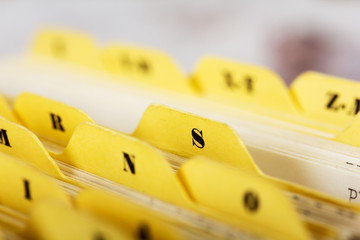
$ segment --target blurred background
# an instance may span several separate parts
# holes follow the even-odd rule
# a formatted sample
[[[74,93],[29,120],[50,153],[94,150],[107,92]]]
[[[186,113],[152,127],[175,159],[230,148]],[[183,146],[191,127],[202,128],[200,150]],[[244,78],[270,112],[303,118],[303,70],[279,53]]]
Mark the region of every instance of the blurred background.
[[[263,0],[241,1],[158,1],[134,0],[110,1],[103,0],[81,1],[32,1],[0,0],[0,55],[2,59],[15,54],[20,54],[28,48],[32,38],[39,28],[53,26],[78,30],[90,35],[102,46],[112,42],[126,42],[159,49],[166,52],[189,74],[201,56],[208,54],[221,56],[243,62],[267,66],[281,75],[288,84],[299,74],[306,70],[315,70],[360,81],[360,1],[342,0],[309,0],[289,1],[281,0],[269,1]]]

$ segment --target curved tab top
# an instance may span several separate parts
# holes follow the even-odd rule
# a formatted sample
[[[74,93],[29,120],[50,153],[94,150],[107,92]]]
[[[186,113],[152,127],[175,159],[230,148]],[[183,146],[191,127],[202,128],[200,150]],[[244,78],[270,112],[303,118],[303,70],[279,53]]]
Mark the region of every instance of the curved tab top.
[[[42,55],[53,59],[65,61],[83,65],[97,69],[101,69],[102,67],[100,62],[99,53],[92,39],[85,35],[80,33],[56,29],[44,29],[43,31],[39,32],[34,41],[32,48],[32,52],[35,54]]]
[[[128,240],[134,239],[133,237],[125,233],[125,229],[116,228],[92,216],[63,205],[55,201],[44,201],[35,205],[30,214],[30,221],[32,233],[36,234],[36,239],[53,240],[61,240],[65,239],[70,240],[76,240],[80,239],[85,240],[113,240],[117,239]]]
[[[10,121],[17,123],[19,122],[17,118],[14,114],[12,110],[6,100],[1,94],[0,97],[0,116],[1,116]]]
[[[34,166],[48,174],[59,179],[64,179],[64,176],[54,161],[50,156],[38,138],[30,131],[24,127],[15,123],[13,123],[1,117],[0,118],[0,152],[16,157]]]
[[[85,212],[90,212],[99,217],[103,218],[119,227],[122,227],[132,234],[132,236],[138,236],[142,232],[146,235],[145,239],[186,239],[187,236],[179,229],[168,223],[175,221],[171,218],[176,216],[162,214],[153,210],[151,205],[143,205],[122,197],[105,192],[93,189],[86,189],[78,194],[75,199],[77,207]]]
[[[32,204],[42,200],[51,198],[68,205],[70,205],[70,198],[58,184],[51,178],[41,173],[23,162],[0,153],[0,196],[0,200],[1,204],[22,212],[28,212],[31,208]]]
[[[261,172],[254,163],[243,142],[232,128],[225,124],[200,117],[190,114],[181,112],[167,107],[158,105],[151,105],[146,110],[138,126],[133,135],[150,143],[160,149],[180,156],[187,157],[198,155],[206,156],[219,161],[227,163],[247,171],[255,173]]]
[[[335,137],[335,140],[346,144],[358,147],[360,147],[360,115],[358,114],[357,114],[344,130]]]
[[[232,61],[211,57],[206,57],[200,61],[193,75],[194,84],[199,87],[203,95],[212,98],[223,99],[232,104],[233,106],[238,101],[252,104],[289,113],[296,113],[297,111],[288,93],[286,86],[280,77],[273,72],[263,67],[247,65]]]
[[[131,79],[134,79],[160,87],[191,94],[192,90],[189,83],[184,75],[170,57],[159,51],[120,44],[111,46],[104,50],[103,55],[103,62],[105,69],[112,73]]]
[[[90,123],[86,122],[78,126],[64,152],[58,155],[52,155],[56,158],[73,166],[121,184],[152,196],[158,197],[163,200],[186,206],[189,201],[187,196],[178,180],[174,175],[167,161],[153,148],[139,140],[124,134]]]
[[[66,145],[70,139],[76,127],[81,123],[86,121],[93,122],[91,118],[83,112],[73,107],[67,105],[63,103],[33,94],[29,93],[22,93],[15,99],[14,110],[24,125],[39,136],[48,140],[51,140],[63,145]]]
[[[237,170],[216,162],[201,158],[195,158],[187,161],[181,168],[178,174],[184,185],[193,199],[200,204],[226,213],[232,216],[238,217],[239,220],[248,222],[266,229],[280,233],[284,236],[284,239],[309,239],[309,236],[298,216],[288,200],[277,188],[261,178],[246,174]]]
[[[346,79],[310,71],[302,74],[295,79],[290,88],[290,91],[294,99],[298,104],[303,114],[309,118],[333,124],[344,128],[352,118],[357,114],[360,109],[360,83]]]

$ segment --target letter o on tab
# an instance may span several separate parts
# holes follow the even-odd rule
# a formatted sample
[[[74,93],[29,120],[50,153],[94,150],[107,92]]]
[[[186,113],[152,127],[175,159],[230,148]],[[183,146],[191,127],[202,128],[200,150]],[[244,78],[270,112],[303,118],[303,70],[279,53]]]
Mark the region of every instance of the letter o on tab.
[[[256,212],[258,210],[259,206],[259,200],[258,195],[250,191],[247,191],[244,195],[243,202],[244,200],[244,205],[245,209],[249,211],[250,212]]]

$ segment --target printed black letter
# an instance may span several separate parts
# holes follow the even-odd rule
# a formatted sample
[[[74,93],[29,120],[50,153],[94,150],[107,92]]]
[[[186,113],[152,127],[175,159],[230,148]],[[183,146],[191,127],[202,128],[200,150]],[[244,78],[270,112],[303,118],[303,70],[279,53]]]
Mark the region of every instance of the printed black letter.
[[[339,108],[344,109],[346,105],[342,104],[335,106],[335,103],[339,97],[339,94],[335,93],[328,93],[328,94],[330,97],[330,99],[326,106],[326,108],[331,109],[337,111]]]
[[[348,188],[349,192],[350,190],[349,202],[351,202],[351,200],[355,200],[357,198],[358,194],[356,190],[351,188]]]
[[[135,174],[135,165],[134,161],[135,157],[134,155],[130,156],[128,153],[124,152],[123,151],[124,161],[124,168],[123,170],[127,172],[128,171],[126,165],[129,167],[132,174]]]
[[[144,73],[146,74],[147,73],[150,71],[150,66],[147,61],[143,60],[141,60],[138,64],[139,69]]]
[[[193,138],[192,140],[193,146],[195,145],[197,147],[201,149],[204,148],[205,144],[203,137],[202,131],[198,130],[197,128],[193,128],[191,133]]]
[[[6,146],[11,147],[9,142],[7,134],[7,130],[3,129],[1,129],[0,132],[0,144],[2,144]]]
[[[226,70],[227,71],[224,71],[223,75],[226,83],[228,87],[232,89],[232,88],[237,87],[238,87],[238,84],[236,84],[233,78],[233,77],[230,72]]]
[[[101,232],[96,232],[93,238],[95,240],[106,240],[106,239]]]
[[[60,116],[52,113],[50,113],[53,127],[54,129],[59,130],[64,132],[65,130],[62,124],[61,123],[62,120]]]
[[[142,225],[141,223],[138,230],[137,239],[142,240],[147,240],[151,239],[150,229],[149,227],[146,223],[142,223]]]
[[[354,104],[354,105],[350,111],[349,110],[349,115],[355,115],[359,112],[360,108],[360,99],[356,98]]]
[[[251,192],[246,192],[243,199],[244,203],[245,209],[251,212],[252,212],[256,211],[259,207],[259,200],[257,195]]]
[[[254,81],[253,80],[250,76],[246,76],[245,80],[246,82],[247,90],[249,93],[253,92],[254,88],[253,90],[253,85]]]
[[[29,188],[30,183],[27,179],[23,179],[25,191],[25,198],[29,200],[31,200],[31,199],[30,186]]]

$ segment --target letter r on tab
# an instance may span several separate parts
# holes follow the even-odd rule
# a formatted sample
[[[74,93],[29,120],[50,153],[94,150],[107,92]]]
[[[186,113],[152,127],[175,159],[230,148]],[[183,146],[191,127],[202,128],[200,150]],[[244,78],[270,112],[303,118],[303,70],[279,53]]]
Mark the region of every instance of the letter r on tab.
[[[50,113],[53,129],[63,131],[61,132],[65,132],[65,130],[61,122],[62,120],[60,116],[53,113]]]

